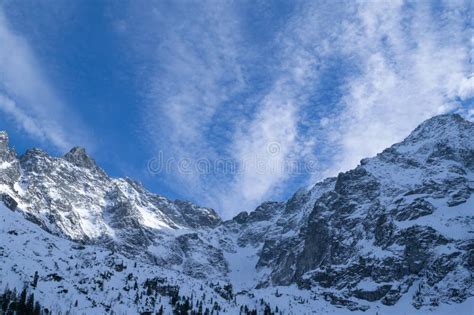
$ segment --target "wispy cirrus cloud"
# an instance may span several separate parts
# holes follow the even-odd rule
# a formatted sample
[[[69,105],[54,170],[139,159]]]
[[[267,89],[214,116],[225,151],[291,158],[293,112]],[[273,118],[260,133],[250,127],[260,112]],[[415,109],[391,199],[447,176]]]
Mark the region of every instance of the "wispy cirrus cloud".
[[[84,126],[77,115],[69,108],[65,106],[44,74],[44,72],[28,42],[23,36],[13,30],[1,7],[0,8],[0,112],[14,120],[19,127],[32,137],[49,144],[61,151],[66,150],[76,144],[90,144]]]
[[[239,21],[235,15],[232,2],[207,1],[209,2],[164,3],[156,1],[151,3],[152,8],[149,14],[145,14],[140,8],[136,11],[136,3],[131,3],[131,15],[116,23],[119,33],[139,47],[147,47],[137,52],[138,60],[149,68],[138,76],[144,80],[145,92],[142,114],[148,140],[152,145],[151,151],[154,155],[163,154],[163,159],[179,161],[196,161],[200,159],[214,160],[228,157],[226,141],[230,141],[237,124],[245,111],[244,104],[235,101],[234,97],[246,89],[243,65],[240,59],[246,57],[241,42]],[[192,196],[200,196],[203,202],[211,202],[214,189],[213,184],[216,188],[219,181],[210,174],[199,174],[195,172],[181,172],[174,168],[173,172],[160,174],[160,180],[177,190],[193,191]],[[176,24],[174,18],[170,20],[170,16],[181,16],[180,22]]]
[[[146,40],[159,43],[156,50],[152,50],[155,64],[159,64],[149,80],[148,104],[144,109],[148,131],[156,148],[166,156],[183,161],[205,159],[209,161],[224,159],[234,164],[233,172],[224,174],[187,172],[175,172],[171,174],[159,174],[181,188],[186,187],[204,203],[215,207],[228,216],[239,210],[250,209],[285,186],[285,181],[290,175],[285,167],[290,159],[297,161],[310,154],[313,141],[300,133],[303,107],[310,95],[307,90],[317,77],[318,56],[314,53],[317,48],[312,42],[322,36],[307,37],[305,33],[310,27],[304,22],[296,26],[301,18],[297,16],[295,21],[289,20],[285,29],[277,32],[271,43],[265,44],[277,50],[267,61],[277,63],[268,67],[258,63],[253,58],[261,47],[251,44],[243,38],[244,27],[234,3],[206,2],[195,7],[194,2],[192,13],[177,29],[167,30],[166,21],[158,7],[146,24],[148,29],[161,29],[170,32],[163,36],[155,33],[145,34]],[[268,84],[260,90],[252,86],[251,80],[254,72],[267,67]],[[129,31],[127,22],[118,23],[120,33]],[[271,144],[278,146],[277,152],[268,152]],[[322,28],[325,21],[317,21]]]
[[[101,125],[101,133],[107,133],[119,145],[126,141],[132,151],[142,149],[131,159],[141,164],[144,150],[152,157],[161,156],[163,164],[172,159],[174,166],[153,177],[159,189],[217,208],[226,218],[241,210],[251,210],[263,200],[286,197],[302,185],[314,184],[316,180],[356,166],[361,158],[372,155],[404,137],[422,120],[439,113],[458,111],[469,117],[474,117],[473,44],[472,1],[275,1],[270,5],[264,1],[138,1],[106,2],[95,8],[83,3],[72,9],[68,6],[54,6],[55,18],[50,21],[48,4],[30,24],[21,19],[36,5],[3,6],[7,16],[0,10],[0,111],[29,135],[62,150],[76,144],[90,144],[86,124],[79,119],[76,111],[93,115],[88,123]],[[65,103],[58,86],[63,87],[74,104],[90,99],[90,104],[74,110]],[[53,34],[57,24],[65,24],[76,36]],[[48,73],[67,79],[60,86],[48,78]],[[82,18],[75,23],[67,24],[71,12]],[[62,46],[53,41],[63,41],[67,36],[69,41]],[[109,118],[110,103],[117,107]],[[36,26],[47,20],[47,29]],[[44,30],[49,36],[42,36],[36,29]],[[134,143],[137,138],[144,139],[142,145]]]
[[[449,2],[435,9],[430,3],[382,2],[375,3],[362,2],[346,5],[345,9],[331,8],[329,4],[305,5],[301,15],[294,17],[293,24],[285,34],[290,44],[282,48],[283,53],[290,47],[288,54],[283,54],[282,58],[300,79],[292,80],[287,74],[282,77],[287,83],[287,93],[281,85],[268,95],[277,96],[266,106],[261,106],[265,113],[279,113],[270,117],[275,125],[283,127],[265,128],[266,122],[256,117],[254,130],[246,140],[257,145],[244,146],[246,154],[259,151],[261,141],[270,135],[269,141],[279,140],[292,149],[278,157],[286,161],[296,158],[289,152],[296,153],[297,158],[303,158],[297,147],[314,150],[310,157],[321,163],[317,171],[307,170],[312,184],[316,179],[355,167],[362,158],[374,155],[393,143],[401,140],[422,121],[434,115],[456,110],[469,114],[473,107],[458,101],[472,99],[473,81],[472,64],[470,60],[472,53],[472,27],[469,23],[469,4],[464,2],[454,3]],[[314,106],[308,96],[322,92],[318,81],[325,79],[320,67],[335,55],[347,60],[354,69],[344,73],[344,69],[338,69],[343,73],[342,96],[338,102],[325,104],[327,108]],[[285,186],[285,181],[296,174],[282,172],[278,174],[271,173],[258,177],[254,172],[244,173],[234,190],[249,192],[250,198],[243,198],[251,203],[273,195],[274,190]],[[308,113],[315,110],[327,111],[330,119],[312,120]],[[291,119],[283,121],[280,106],[282,102]],[[305,131],[300,125],[310,126]]]
[[[361,158],[375,154],[394,142],[399,141],[421,121],[433,115],[453,110],[469,110],[467,100],[472,99],[472,26],[469,21],[469,2],[432,4],[428,2],[415,3],[400,1],[348,2],[319,1],[295,2],[289,16],[279,17],[278,29],[265,34],[263,42],[249,39],[243,3],[208,2],[191,3],[191,9],[176,4],[170,8],[158,3],[140,21],[144,27],[138,29],[126,21],[117,24],[120,32],[128,33],[128,38],[140,37],[139,46],[145,53],[146,65],[154,65],[139,76],[145,81],[147,102],[143,109],[147,132],[155,150],[177,159],[216,161],[222,159],[233,161],[237,171],[230,174],[170,172],[159,176],[199,202],[216,207],[227,217],[241,210],[250,210],[263,200],[276,197],[301,185],[355,166]],[[285,166],[310,162],[312,168],[298,174]],[[176,24],[165,16],[170,13],[184,17]]]
[[[464,110],[465,106],[458,102],[458,98],[467,99],[472,96],[472,65],[469,57],[472,28],[469,24],[469,3],[457,2],[447,2],[435,9],[430,2],[410,3],[399,1],[397,2],[377,2],[377,6],[361,1],[357,6],[353,20],[348,23],[338,46],[341,52],[358,60],[360,74],[346,78],[344,86],[344,96],[338,105],[340,109],[333,114],[330,122],[328,145],[333,147],[334,157],[329,170],[326,174],[334,174],[339,171],[355,167],[362,158],[374,155],[393,143],[400,141],[422,121],[434,115],[454,110]]]
[[[317,114],[312,112],[321,109],[311,102],[310,98],[321,86],[322,75],[325,67],[324,60],[332,52],[327,46],[341,29],[340,25],[332,23],[332,19],[340,17],[346,9],[339,9],[328,1],[322,10],[317,5],[310,3],[297,7],[289,21],[273,40],[276,51],[276,71],[268,74],[273,76],[273,84],[263,95],[261,101],[256,104],[256,114],[250,119],[242,123],[243,127],[236,132],[232,146],[235,150],[234,158],[245,163],[245,170],[234,177],[230,185],[231,194],[218,196],[219,205],[229,213],[251,209],[267,198],[274,198],[286,190],[295,189],[295,179],[301,183],[301,174],[305,177],[311,172],[316,171],[315,166],[318,158],[314,152],[319,140],[312,131],[317,128],[318,122],[311,121]],[[277,152],[272,152],[272,145],[277,145]]]

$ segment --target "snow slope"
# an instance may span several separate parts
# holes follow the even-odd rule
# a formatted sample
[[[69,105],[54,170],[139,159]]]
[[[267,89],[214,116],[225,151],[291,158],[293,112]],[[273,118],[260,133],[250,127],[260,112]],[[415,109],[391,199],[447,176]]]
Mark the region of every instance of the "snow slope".
[[[69,310],[74,314],[132,314],[158,310],[162,304],[167,314],[172,312],[171,297],[191,298],[210,310],[218,303],[221,313],[238,314],[242,305],[262,312],[267,303],[282,314],[376,314],[443,314],[456,311],[464,314],[473,309],[474,227],[474,124],[456,115],[441,115],[424,122],[404,140],[372,158],[362,160],[357,168],[316,184],[309,190],[302,189],[286,202],[265,202],[250,213],[244,212],[224,223],[213,210],[182,201],[173,201],[145,190],[142,185],[130,179],[110,178],[82,148],[74,148],[63,157],[52,157],[36,148],[19,157],[9,146],[7,133],[0,133],[0,217],[0,287],[29,288],[45,307],[56,312]],[[39,276],[38,286],[31,286],[36,271]]]

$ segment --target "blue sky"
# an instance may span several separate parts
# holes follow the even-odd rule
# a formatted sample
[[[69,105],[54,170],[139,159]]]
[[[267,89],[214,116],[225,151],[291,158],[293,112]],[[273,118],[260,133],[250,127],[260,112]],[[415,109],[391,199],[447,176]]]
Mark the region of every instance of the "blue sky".
[[[186,199],[215,208],[226,218],[242,210],[250,210],[266,199],[284,200],[300,187],[307,187],[320,179],[354,167],[362,157],[371,156],[404,137],[425,118],[445,112],[458,112],[471,120],[474,116],[472,1],[189,1],[0,1],[0,129],[6,129],[19,153],[32,146],[40,147],[54,155],[62,155],[75,145],[84,146],[107,172],[114,176],[128,176],[143,182],[151,191],[173,198]],[[165,161],[172,167],[161,168]]]

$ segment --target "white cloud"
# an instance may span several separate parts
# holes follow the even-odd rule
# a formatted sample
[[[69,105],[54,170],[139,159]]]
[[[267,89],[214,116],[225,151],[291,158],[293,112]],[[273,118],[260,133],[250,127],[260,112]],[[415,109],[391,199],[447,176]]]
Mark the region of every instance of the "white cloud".
[[[429,7],[429,2],[421,2],[412,10],[406,8],[403,2],[379,2],[378,5],[363,2],[358,5],[356,19],[348,27],[340,47],[348,55],[356,56],[360,63],[361,74],[347,80],[345,95],[341,102],[342,111],[335,113],[328,133],[336,144],[334,151],[336,155],[327,175],[333,175],[340,171],[355,167],[362,158],[375,155],[386,147],[403,139],[414,128],[426,118],[455,109],[457,105],[454,99],[458,96],[464,98],[470,93],[469,80],[470,73],[469,48],[465,40],[467,30],[463,30],[465,22],[460,12],[448,10],[435,17]]]
[[[228,216],[242,210],[251,210],[264,200],[281,197],[292,184],[292,180],[303,172],[316,171],[307,162],[315,163],[318,158],[313,151],[320,145],[318,130],[323,125],[327,125],[327,119],[322,119],[321,123],[313,120],[315,106],[310,103],[310,96],[316,93],[322,77],[320,68],[324,67],[325,59],[337,54],[333,43],[343,31],[343,24],[333,22],[341,20],[344,15],[350,11],[350,7],[341,8],[338,4],[329,2],[321,6],[311,1],[297,8],[290,20],[275,39],[275,46],[278,50],[278,70],[274,75],[274,84],[257,105],[257,114],[251,119],[243,124],[241,132],[236,133],[232,146],[235,160],[245,162],[256,157],[261,164],[246,163],[242,173],[235,177],[230,187],[226,190],[231,192],[217,196],[218,203]],[[277,142],[279,146],[279,154],[272,154],[267,148]],[[268,171],[261,172],[262,167]],[[312,174],[306,174],[309,178]]]
[[[219,210],[226,218],[240,211],[253,209],[264,200],[278,196],[287,186],[287,181],[292,179],[305,159],[314,158],[313,149],[316,143],[313,135],[301,133],[301,128],[305,121],[308,99],[319,79],[319,68],[321,55],[325,55],[327,47],[314,44],[328,40],[324,35],[332,33],[338,26],[334,24],[329,28],[325,23],[332,17],[325,12],[308,14],[302,7],[300,13],[295,15],[279,33],[275,40],[273,47],[277,50],[276,55],[277,69],[272,75],[273,85],[266,91],[256,91],[261,95],[260,100],[246,103],[254,108],[254,114],[249,118],[239,118],[239,128],[236,129],[228,146],[230,153],[229,157],[239,164],[239,170],[230,181],[218,183],[207,192],[208,202]]]
[[[465,16],[461,11],[464,7],[449,6],[438,15],[434,14],[428,2],[419,3],[414,9],[409,9],[403,1],[380,2],[359,2],[352,8],[350,4],[343,10],[335,10],[334,16],[327,14],[331,7],[310,6],[304,7],[301,15],[295,17],[289,31],[282,35],[285,42],[282,67],[285,73],[273,90],[269,92],[261,107],[261,116],[268,117],[272,124],[258,116],[246,127],[249,131],[234,144],[241,160],[252,154],[260,154],[265,142],[282,141],[285,150],[278,157],[277,164],[292,159],[291,152],[299,152],[296,148],[305,146],[307,138],[315,137],[317,146],[327,146],[320,151],[328,151],[333,155],[326,171],[312,174],[312,180],[355,167],[362,158],[374,155],[394,143],[401,140],[422,121],[432,116],[457,109],[456,96],[464,99],[471,96],[472,86],[469,59],[469,45],[465,45],[470,31],[465,29]],[[349,73],[344,88],[344,96],[333,112],[332,119],[324,117],[319,124],[311,122],[312,128],[304,132],[298,128],[307,110],[307,94],[317,92],[317,80],[324,80],[314,65],[325,62],[328,58],[335,55],[347,56],[353,60],[360,70],[360,74]],[[293,174],[283,172],[258,174],[251,168],[237,179],[233,193],[223,198],[233,204],[252,205],[272,195]]]
[[[5,95],[0,94],[0,107],[2,111],[8,115],[12,116],[21,126],[26,132],[38,138],[43,141],[49,138],[45,134],[45,130],[39,126],[37,122],[33,118],[29,116],[15,104],[16,103]]]
[[[314,142],[308,141],[308,135],[301,134],[299,130],[303,115],[302,110],[307,102],[309,85],[314,84],[318,77],[318,72],[314,70],[318,62],[318,56],[311,45],[311,41],[316,39],[313,33],[305,33],[307,25],[304,17],[297,16],[296,21],[292,21],[287,29],[282,31],[278,39],[282,43],[279,61],[279,72],[271,89],[267,91],[260,102],[254,105],[257,109],[255,115],[247,121],[241,121],[241,128],[234,134],[234,140],[230,145],[233,150],[233,158],[241,164],[240,171],[226,188],[230,193],[214,196],[214,201],[227,217],[243,210],[251,210],[267,198],[271,198],[285,187],[287,181],[291,176],[295,176],[289,166],[304,158],[304,149],[311,151]]]
[[[5,114],[14,119],[17,124],[31,136],[52,144],[57,149],[63,151],[68,149],[75,144],[85,145],[90,142],[85,135],[85,129],[75,114],[62,103],[45,76],[28,42],[19,34],[13,31],[1,7],[0,8],[0,109]]]
[[[467,100],[474,97],[474,76],[471,76],[471,77],[463,79],[459,87],[458,96],[463,100]]]
[[[202,159],[213,161],[219,158],[229,158],[222,151],[226,150],[226,139],[231,140],[233,131],[243,113],[240,109],[245,105],[233,103],[233,96],[244,90],[246,86],[240,59],[246,53],[241,44],[239,19],[233,13],[233,3],[208,1],[184,4],[174,3],[167,7],[163,2],[152,2],[151,14],[146,14],[140,10],[132,15],[125,21],[120,21],[120,34],[138,46],[142,43],[146,48],[137,52],[151,70],[143,79],[146,90],[146,104],[142,109],[146,130],[155,154],[162,153],[165,160],[172,159],[176,161],[196,161]],[[197,198],[207,205],[213,205],[219,189],[219,181],[210,174],[199,174],[195,172],[184,172],[174,169],[171,174],[159,174],[162,180],[178,192],[189,192],[188,196]],[[183,17],[178,26],[172,21],[168,20],[169,11]],[[137,19],[141,26],[135,27]]]
[[[179,27],[163,24],[167,17],[163,10],[155,9],[154,14],[143,22],[152,30],[159,28],[163,29],[163,33],[152,32],[140,35],[132,33],[132,37],[140,37],[144,40],[159,43],[158,48],[145,53],[157,67],[148,80],[148,103],[143,109],[143,117],[154,146],[161,149],[166,146],[165,154],[170,157],[195,159],[214,156],[214,147],[208,136],[210,126],[218,120],[225,102],[245,85],[238,60],[238,27],[227,4],[219,2],[192,3],[190,7],[177,5],[175,13],[185,15]],[[188,174],[174,174],[178,176],[184,176],[183,181],[195,187],[196,178]]]
[[[217,203],[227,216],[234,214],[238,211],[252,209],[279,186],[282,185],[288,175],[285,166],[293,153],[299,149],[297,139],[298,133],[297,129],[298,117],[297,108],[291,99],[275,99],[274,95],[270,95],[262,102],[264,103],[255,118],[242,130],[236,134],[232,147],[235,151],[233,158],[240,163],[240,170],[228,188],[229,193],[215,196]]]
[[[229,99],[232,93],[241,88],[244,83],[241,72],[240,65],[237,61],[238,55],[238,27],[228,5],[224,3],[208,3],[192,7],[200,13],[194,12],[182,22],[181,29],[168,31],[164,39],[156,39],[160,42],[160,47],[154,53],[160,68],[152,82],[151,90],[152,102],[147,110],[147,114],[164,115],[169,122],[169,135],[181,145],[198,145],[198,141],[205,131],[208,125],[224,102]],[[157,13],[156,20],[163,18],[161,13]],[[232,84],[225,85],[226,81],[231,81]]]
[[[272,83],[268,89],[251,92],[253,96],[243,100],[243,104],[228,103],[242,91],[248,91],[245,68],[261,66],[247,63],[245,52],[254,48],[241,38],[242,24],[230,5],[224,4],[199,7],[199,14],[181,23],[177,31],[164,30],[166,41],[160,40],[154,61],[162,66],[154,75],[150,92],[150,104],[143,114],[148,116],[148,128],[156,146],[174,157],[199,158],[230,158],[239,163],[241,172],[230,178],[221,179],[193,174],[171,174],[181,190],[189,190],[193,197],[220,210],[225,217],[241,210],[249,210],[265,199],[275,197],[292,179],[293,174],[285,169],[284,164],[309,158],[325,160],[319,171],[308,175],[312,181],[356,166],[360,159],[377,153],[405,136],[419,123],[430,116],[455,109],[457,98],[465,99],[472,96],[472,75],[469,71],[469,31],[466,27],[463,4],[447,3],[443,11],[432,10],[428,1],[408,5],[404,1],[347,2],[343,5],[329,1],[297,5],[290,18],[271,43],[273,64],[268,76]],[[345,79],[340,100],[316,105],[311,103],[311,96],[320,93],[320,83],[326,79],[321,70],[336,57],[346,60],[351,69],[337,69]],[[268,151],[268,146],[277,143],[279,147],[277,155]],[[228,124],[226,130],[211,128],[223,122]]]

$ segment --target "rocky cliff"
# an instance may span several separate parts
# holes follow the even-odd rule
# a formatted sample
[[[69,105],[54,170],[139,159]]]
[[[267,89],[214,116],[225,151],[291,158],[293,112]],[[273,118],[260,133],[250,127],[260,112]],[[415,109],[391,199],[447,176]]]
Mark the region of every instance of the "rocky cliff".
[[[241,305],[261,311],[271,305],[272,312],[301,314],[334,310],[364,312],[403,310],[445,312],[447,307],[467,309],[473,307],[474,228],[474,124],[457,115],[441,115],[425,121],[403,141],[370,158],[362,160],[357,168],[316,184],[308,190],[302,189],[286,202],[265,202],[253,211],[241,213],[231,220],[223,221],[214,210],[183,201],[174,201],[149,192],[140,183],[127,179],[110,178],[82,148],[74,148],[62,157],[53,157],[38,149],[31,149],[19,157],[9,146],[7,133],[0,133],[0,191],[5,207],[1,207],[0,286],[21,287],[30,283],[30,278],[36,271],[40,276],[40,285],[31,289],[52,309],[76,312],[120,312],[133,313],[157,310],[161,304],[171,313],[171,296],[167,290],[174,286],[180,287],[182,296],[200,296],[205,308],[213,309],[217,300],[223,313],[239,313]],[[154,304],[150,296],[150,283],[154,283]]]

